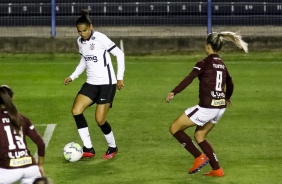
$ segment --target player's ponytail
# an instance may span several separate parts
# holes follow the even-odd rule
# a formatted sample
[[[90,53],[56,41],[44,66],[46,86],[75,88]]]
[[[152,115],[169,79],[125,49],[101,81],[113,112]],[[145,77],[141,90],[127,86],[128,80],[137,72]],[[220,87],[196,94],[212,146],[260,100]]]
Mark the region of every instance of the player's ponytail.
[[[92,24],[90,19],[89,16],[89,11],[85,9],[82,9],[81,12],[81,16],[77,19],[76,24],[76,25],[83,24],[87,24],[85,25],[90,26]]]
[[[13,126],[18,134],[21,128],[21,120],[20,115],[15,105],[13,104],[12,99],[13,95],[13,91],[8,86],[4,85],[3,84],[0,88],[0,105],[4,105],[5,109],[6,110],[7,110],[11,125]]]
[[[247,54],[248,50],[248,44],[242,40],[242,36],[240,34],[232,32],[226,31],[225,32],[221,32],[219,33],[215,32],[208,34],[207,38],[206,39],[206,43],[211,45],[212,49],[217,52],[221,50],[223,44],[223,40],[230,41],[234,43],[235,45],[241,49],[243,49]]]

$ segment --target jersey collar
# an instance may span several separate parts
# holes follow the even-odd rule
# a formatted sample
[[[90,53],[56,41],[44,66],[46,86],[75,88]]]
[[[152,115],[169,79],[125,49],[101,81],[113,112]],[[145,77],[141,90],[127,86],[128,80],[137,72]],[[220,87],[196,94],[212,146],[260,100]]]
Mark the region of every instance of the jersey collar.
[[[92,38],[94,33],[92,29],[91,32],[91,33],[90,37],[85,40],[84,41],[81,37],[80,39],[81,44],[82,43],[88,41]]]

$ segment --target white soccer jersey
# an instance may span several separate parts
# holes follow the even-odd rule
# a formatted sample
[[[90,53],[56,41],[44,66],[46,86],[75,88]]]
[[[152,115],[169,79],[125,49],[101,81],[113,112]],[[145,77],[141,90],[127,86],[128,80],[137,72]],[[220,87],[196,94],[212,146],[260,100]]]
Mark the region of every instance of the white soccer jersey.
[[[102,33],[96,31],[92,33],[92,34],[89,40],[83,41],[81,37],[77,38],[77,42],[81,56],[80,62],[70,77],[72,80],[76,79],[86,68],[87,83],[94,85],[116,84],[118,80],[123,80],[124,70],[125,70],[124,61],[124,54],[107,36]],[[116,77],[109,53],[109,52],[115,56],[117,60],[117,77]]]

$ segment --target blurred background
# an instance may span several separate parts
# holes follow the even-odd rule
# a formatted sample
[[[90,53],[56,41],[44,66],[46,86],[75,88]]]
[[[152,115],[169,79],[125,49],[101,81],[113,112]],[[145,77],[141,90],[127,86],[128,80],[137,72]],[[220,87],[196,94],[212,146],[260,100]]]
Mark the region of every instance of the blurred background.
[[[263,45],[262,49],[266,49],[272,46],[264,43],[273,42],[273,48],[278,48],[281,41],[276,39],[282,36],[282,4],[281,0],[240,0],[236,1],[216,0],[199,1],[195,0],[156,0],[152,1],[146,0],[47,0],[1,0],[0,5],[0,37],[8,39],[12,37],[39,38],[75,38],[78,36],[75,26],[75,22],[80,14],[81,9],[88,9],[95,30],[102,32],[118,42],[122,39],[138,39],[143,38],[147,39],[158,38],[169,38],[179,40],[186,38],[191,42],[188,38],[204,37],[208,32],[215,31],[229,31],[240,32],[249,42],[256,41],[256,45]],[[262,41],[258,42],[262,37],[266,37]],[[184,44],[186,48],[191,46]],[[2,50],[4,46],[0,44]],[[9,51],[7,48],[3,51]],[[19,52],[22,49],[17,48]],[[60,48],[56,50],[65,50]],[[275,41],[280,43],[275,44]]]

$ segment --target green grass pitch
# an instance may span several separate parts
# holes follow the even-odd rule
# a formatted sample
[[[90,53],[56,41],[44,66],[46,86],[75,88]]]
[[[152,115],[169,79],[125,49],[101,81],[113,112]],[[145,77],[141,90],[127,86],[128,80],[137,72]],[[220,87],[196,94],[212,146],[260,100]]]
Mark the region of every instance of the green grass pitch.
[[[193,162],[193,157],[168,133],[168,128],[175,118],[187,108],[198,103],[198,81],[196,80],[168,104],[164,101],[166,94],[176,86],[190,71],[196,62],[206,55],[202,53],[187,53],[187,55],[143,56],[126,56],[125,88],[121,91],[117,91],[113,107],[108,114],[108,120],[112,127],[119,147],[119,152],[113,160],[103,161],[102,157],[107,147],[104,137],[94,121],[94,106],[87,109],[85,113],[89,125],[92,141],[96,151],[95,158],[71,163],[64,160],[62,150],[65,144],[73,141],[81,144],[74,121],[70,112],[76,94],[85,80],[85,73],[66,87],[62,80],[73,72],[79,60],[79,54],[0,54],[0,84],[7,84],[12,87],[15,93],[14,101],[21,112],[28,116],[37,127],[42,136],[46,128],[45,124],[57,124],[46,151],[45,168],[46,175],[51,178],[54,184],[76,183],[95,184],[181,184],[185,183],[196,184],[264,184],[268,183],[277,184],[281,182],[282,176],[281,168],[282,158],[281,124],[282,94],[282,53],[276,52],[258,52],[246,54],[242,52],[225,52],[221,54],[233,78],[236,87],[232,98],[233,106],[227,109],[223,117],[207,137],[213,146],[226,175],[222,178],[204,177],[203,172],[208,172],[211,168],[208,164],[199,172],[193,175],[187,173]],[[194,128],[189,128],[186,132],[193,138]],[[30,144],[31,151],[35,153],[35,146]]]

